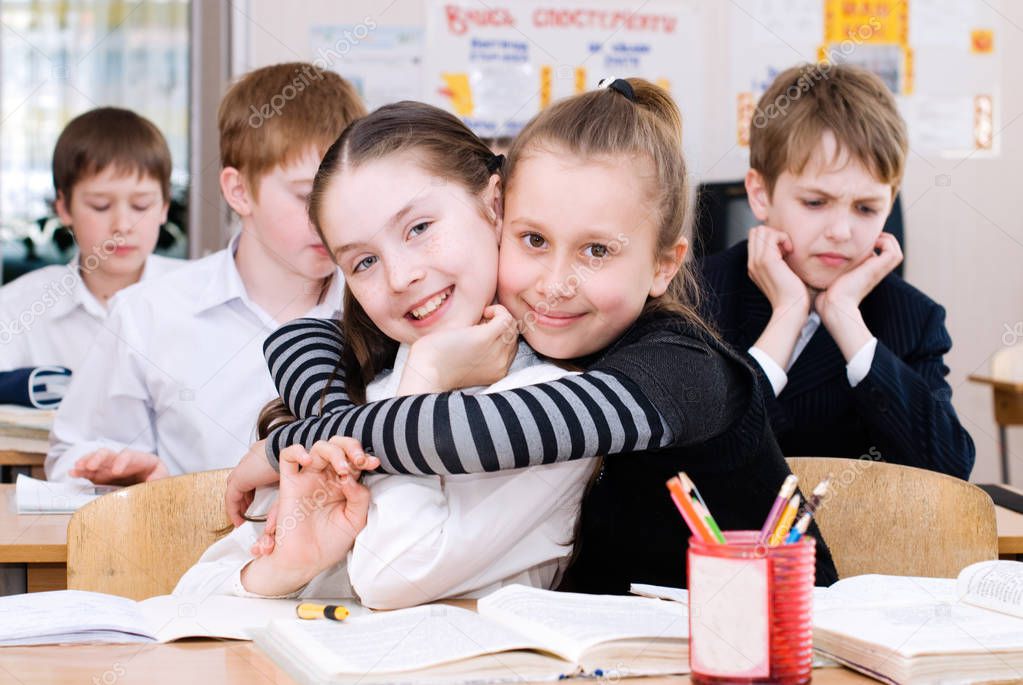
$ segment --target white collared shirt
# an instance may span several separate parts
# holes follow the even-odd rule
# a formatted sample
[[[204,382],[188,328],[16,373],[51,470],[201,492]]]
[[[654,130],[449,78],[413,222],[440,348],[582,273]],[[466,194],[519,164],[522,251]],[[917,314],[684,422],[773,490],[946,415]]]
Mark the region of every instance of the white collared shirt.
[[[786,367],[782,369],[767,353],[754,345],[748,351],[761,367],[771,384],[775,397],[778,397],[787,384],[787,374],[807,345],[821,324],[821,320],[817,312],[811,312],[800,333]],[[877,337],[872,337],[857,352],[846,366],[847,376],[850,387],[855,387],[869,374],[877,344]]]
[[[94,296],[82,280],[79,270],[79,259],[77,254],[67,265],[51,265],[25,274],[0,289],[0,372],[23,367],[58,365],[75,372],[86,356],[109,313],[109,309]],[[140,283],[159,277],[185,264],[183,260],[151,255],[145,261]],[[111,301],[111,307],[120,295],[120,291]]]
[[[451,476],[366,475],[365,482],[372,492],[367,526],[361,531],[347,560],[317,575],[307,586],[288,596],[317,597],[346,597],[355,594],[363,604],[377,609],[413,606],[446,597],[482,596],[507,584],[517,583],[535,587],[552,588],[567,565],[572,549],[575,526],[586,484],[597,463],[593,460],[580,460],[516,470]],[[183,576],[173,594],[199,596],[222,593],[256,597],[242,586],[239,573],[252,558],[249,550],[262,533],[263,523],[245,523],[206,551],[198,563]],[[551,364],[542,362],[523,343],[507,377],[483,391],[492,392],[553,380],[570,374]],[[392,372],[380,375],[366,389],[368,402],[395,396],[409,351],[407,345],[400,348]],[[276,496],[276,488],[260,490],[249,513],[264,512]]]
[[[88,357],[77,371],[54,421],[45,468],[49,480],[66,480],[68,472],[79,458],[100,448],[130,449],[157,454],[172,475],[235,466],[254,440],[255,423],[260,409],[277,395],[262,355],[263,340],[282,323],[250,300],[234,260],[237,236],[228,248],[192,262],[163,277],[132,288],[121,296]],[[303,316],[326,318],[339,316],[343,279],[338,271],[324,300]]]

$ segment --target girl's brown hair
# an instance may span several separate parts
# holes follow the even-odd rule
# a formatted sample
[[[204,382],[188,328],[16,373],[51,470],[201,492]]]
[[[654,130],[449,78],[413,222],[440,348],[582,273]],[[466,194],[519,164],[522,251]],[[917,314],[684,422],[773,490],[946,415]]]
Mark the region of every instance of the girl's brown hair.
[[[444,180],[461,185],[470,195],[480,197],[489,185],[492,174],[501,174],[501,164],[486,144],[455,116],[439,108],[418,102],[404,101],[382,107],[350,124],[325,153],[315,177],[309,199],[309,216],[322,241],[327,244],[322,227],[325,196],[333,179],[343,171],[393,154],[404,153],[411,155],[426,172]],[[342,314],[342,325],[345,341],[342,362],[345,372],[347,394],[355,403],[365,403],[365,388],[380,371],[392,365],[398,346],[375,325],[346,286]],[[279,398],[267,405],[260,414],[256,428],[261,439],[275,427],[294,418]],[[481,204],[480,211],[489,221],[495,219]]]
[[[580,158],[631,158],[651,162],[654,173],[647,185],[647,198],[658,223],[657,255],[665,253],[683,236],[692,244],[688,175],[682,149],[682,119],[679,109],[665,90],[643,79],[628,78],[626,87],[609,87],[577,95],[558,102],[532,119],[514,141],[509,151],[505,175],[506,193],[511,191],[519,163],[538,152],[569,153]],[[699,290],[689,251],[685,261],[662,296],[647,299],[643,314],[661,311],[678,314],[707,332],[712,331],[698,314]]]

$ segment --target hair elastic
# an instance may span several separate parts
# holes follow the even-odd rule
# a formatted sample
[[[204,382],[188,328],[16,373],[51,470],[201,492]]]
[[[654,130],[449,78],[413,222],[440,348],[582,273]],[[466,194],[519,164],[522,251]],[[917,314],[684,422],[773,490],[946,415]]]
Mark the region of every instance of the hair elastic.
[[[502,154],[491,155],[486,164],[487,170],[491,173],[497,173],[502,167],[506,157]]]
[[[636,103],[636,98],[634,90],[632,86],[627,80],[614,77],[610,77],[601,80],[598,84],[598,88],[607,88],[616,91],[625,97],[630,101]]]

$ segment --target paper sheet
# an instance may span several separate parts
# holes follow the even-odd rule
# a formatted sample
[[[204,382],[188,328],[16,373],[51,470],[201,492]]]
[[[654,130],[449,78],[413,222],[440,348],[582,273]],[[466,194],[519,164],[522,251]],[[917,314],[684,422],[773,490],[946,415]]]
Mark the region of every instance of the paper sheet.
[[[118,490],[116,486],[97,486],[82,480],[67,482],[55,482],[36,479],[19,473],[16,483],[16,505],[18,514],[64,514],[71,513],[100,496]]]

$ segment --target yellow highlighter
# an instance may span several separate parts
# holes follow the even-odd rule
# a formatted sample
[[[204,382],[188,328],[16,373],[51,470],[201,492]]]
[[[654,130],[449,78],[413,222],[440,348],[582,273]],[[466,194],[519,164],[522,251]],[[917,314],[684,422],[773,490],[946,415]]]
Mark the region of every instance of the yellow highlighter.
[[[296,608],[296,613],[299,618],[308,620],[324,618],[336,621],[342,621],[349,616],[349,612],[344,606],[338,605],[324,605],[309,603],[301,603]]]
[[[769,540],[768,545],[772,547],[782,544],[788,534],[797,514],[801,499],[799,494],[794,494],[791,499],[783,511],[780,517],[777,525],[772,535]]]

